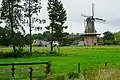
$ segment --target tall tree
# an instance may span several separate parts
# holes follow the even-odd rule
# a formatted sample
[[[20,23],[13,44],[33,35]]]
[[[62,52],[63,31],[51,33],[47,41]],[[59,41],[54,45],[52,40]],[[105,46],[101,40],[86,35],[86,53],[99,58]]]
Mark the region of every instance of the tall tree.
[[[26,25],[29,26],[30,34],[30,52],[32,55],[32,36],[31,38],[32,34],[32,29],[42,30],[41,29],[41,27],[37,25],[36,27],[36,24],[45,23],[45,20],[41,20],[38,16],[40,15],[40,9],[42,8],[41,5],[41,0],[22,0],[24,1],[23,4],[24,2],[24,7],[23,11],[25,12],[24,15],[24,19],[25,17],[24,21],[25,27]]]
[[[15,32],[19,31],[20,27],[24,33],[25,32],[23,27],[21,23],[21,22],[23,18],[21,13],[22,9],[22,8],[19,3],[22,1],[20,0],[3,0],[2,3],[2,8],[1,6],[0,11],[1,17],[0,15],[1,21],[2,19],[5,23],[6,24],[5,27],[9,29],[10,31],[11,29],[11,42],[13,46],[14,53],[16,53],[16,47],[14,42],[15,40]]]
[[[67,18],[66,10],[63,8],[63,5],[61,1],[57,0],[48,0],[48,7],[47,8],[50,21],[50,25],[45,28],[51,32],[51,51],[53,51],[53,41],[58,41],[60,44],[61,39],[66,36],[64,32],[64,29],[67,29],[67,26],[64,26],[64,24]]]

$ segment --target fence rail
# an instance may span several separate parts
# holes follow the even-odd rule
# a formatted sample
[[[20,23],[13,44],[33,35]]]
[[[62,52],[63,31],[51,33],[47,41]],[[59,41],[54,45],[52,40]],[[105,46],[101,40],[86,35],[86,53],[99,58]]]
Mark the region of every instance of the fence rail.
[[[30,65],[43,64],[49,64],[50,62],[51,61],[47,62],[37,62],[25,63],[6,63],[0,64],[0,66],[9,66],[14,64],[15,65]]]
[[[12,80],[16,79],[15,78],[15,69],[16,71],[15,66],[24,65],[32,65],[30,66],[34,65],[38,65],[45,64],[46,65],[45,70],[46,68],[46,77],[50,74],[51,70],[51,61],[47,61],[49,62],[38,62],[24,63],[6,63],[0,64],[0,66],[11,66],[12,68],[11,67],[11,72]],[[32,80],[33,76],[33,72],[34,68],[33,67],[29,67],[29,76],[30,80]]]

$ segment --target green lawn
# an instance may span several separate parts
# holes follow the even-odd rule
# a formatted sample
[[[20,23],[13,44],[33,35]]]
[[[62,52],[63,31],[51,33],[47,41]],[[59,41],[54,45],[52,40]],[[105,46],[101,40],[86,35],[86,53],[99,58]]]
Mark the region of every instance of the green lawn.
[[[77,65],[79,61],[81,64],[81,69],[85,68],[96,67],[103,67],[105,62],[109,63],[108,64],[108,66],[113,67],[113,66],[115,67],[119,67],[120,65],[120,47],[118,46],[100,46],[102,47],[98,46],[100,47],[62,47],[60,50],[61,53],[67,54],[68,55],[56,56],[41,57],[37,57],[21,58],[10,58],[0,59],[0,63],[8,63],[25,62],[36,62],[47,61],[51,61],[52,63],[52,73],[61,73],[76,72],[77,70]],[[50,49],[47,48],[43,48],[35,47],[34,46],[33,51],[45,51]],[[9,49],[7,48],[1,48],[0,51],[11,51],[9,47]],[[26,50],[29,48],[24,49]]]

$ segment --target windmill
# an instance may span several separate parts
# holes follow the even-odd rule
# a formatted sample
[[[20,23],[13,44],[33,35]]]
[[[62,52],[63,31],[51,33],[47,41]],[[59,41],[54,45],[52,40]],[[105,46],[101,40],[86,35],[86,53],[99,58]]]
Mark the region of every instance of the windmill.
[[[85,20],[85,24],[84,22],[85,26],[85,29],[84,34],[81,35],[84,36],[84,41],[85,45],[97,45],[97,35],[101,35],[99,34],[98,34],[95,28],[95,21],[104,22],[105,22],[107,21],[101,18],[95,18],[94,15],[94,3],[92,3],[92,13],[91,11],[92,15],[90,16],[88,16],[84,14],[82,14],[80,15],[86,18]]]

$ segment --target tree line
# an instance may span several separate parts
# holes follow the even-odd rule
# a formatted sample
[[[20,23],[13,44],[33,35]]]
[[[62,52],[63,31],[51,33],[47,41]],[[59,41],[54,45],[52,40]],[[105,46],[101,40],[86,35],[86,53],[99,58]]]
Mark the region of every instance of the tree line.
[[[67,33],[66,31],[66,37],[62,38],[59,42],[61,47],[62,46],[67,46],[72,45],[74,41],[78,41],[76,42],[83,40],[83,39],[80,35],[79,33],[74,34],[76,33]],[[0,27],[0,30],[3,32],[0,32],[0,37],[1,35],[0,40],[0,45],[2,46],[6,46],[7,47],[11,45],[12,45],[10,38],[10,34],[8,33],[11,31],[7,30],[5,29],[7,28],[4,28]],[[30,43],[30,34],[22,35],[20,32],[15,34],[16,38],[15,37],[16,44],[14,45],[22,44],[23,46],[28,45],[29,47]],[[49,31],[45,31],[42,33],[32,34],[31,38],[32,40],[31,39],[33,45],[34,40],[40,40],[49,41],[50,43],[51,39],[51,33]]]
[[[110,31],[106,31],[104,32],[102,37],[98,37],[98,41],[99,45],[119,45],[120,43],[120,31],[118,32],[114,32],[114,33]],[[66,33],[66,37],[62,38],[60,42],[59,40],[60,44],[61,42],[60,46],[66,46],[73,45],[77,45],[79,41],[83,41],[85,39],[79,34],[81,33]],[[10,46],[11,44],[10,35],[10,31],[5,28],[0,27],[0,32],[1,30],[0,35],[0,45],[5,46]],[[28,45],[29,47],[30,43],[30,34],[23,35],[19,32],[15,34],[15,42],[16,40],[15,44],[18,46],[20,46],[20,44],[21,44],[25,45],[23,46]],[[51,39],[51,35],[50,31],[45,31],[42,33],[32,34],[31,39],[32,37],[32,44],[34,40],[40,40],[49,41],[50,43]]]
[[[120,45],[120,31],[116,32],[112,33],[114,32],[108,31],[106,31],[104,32],[102,37],[99,37],[98,41],[100,45]]]
[[[41,10],[42,6],[41,5],[41,1],[39,0],[2,0],[2,3],[0,9],[0,23],[3,24],[1,23],[5,24],[4,29],[1,24],[0,31],[0,45],[4,45],[7,46],[11,45],[13,48],[14,53],[18,53],[16,51],[20,49],[21,50],[24,46],[25,45],[30,45],[30,53],[32,53],[32,42],[33,38],[34,36],[34,39],[36,34],[32,35],[32,30],[38,30],[38,31],[42,30],[41,26],[39,26],[39,24],[43,24],[47,21],[43,19],[40,19],[39,15],[40,15]],[[45,32],[48,33],[49,31],[49,38],[47,35],[46,39],[50,41],[51,43],[51,51],[53,51],[53,41],[57,41],[59,42],[67,36],[67,33],[63,31],[69,27],[64,25],[64,24],[67,19],[67,16],[66,11],[63,6],[62,2],[58,0],[48,0],[48,4],[47,9],[50,22],[50,24],[49,25],[45,27],[47,31]],[[26,27],[29,26],[29,34],[26,35],[25,32],[25,27]],[[46,35],[43,34],[45,39]],[[41,36],[40,38],[42,38]],[[40,34],[39,35],[40,37]]]

